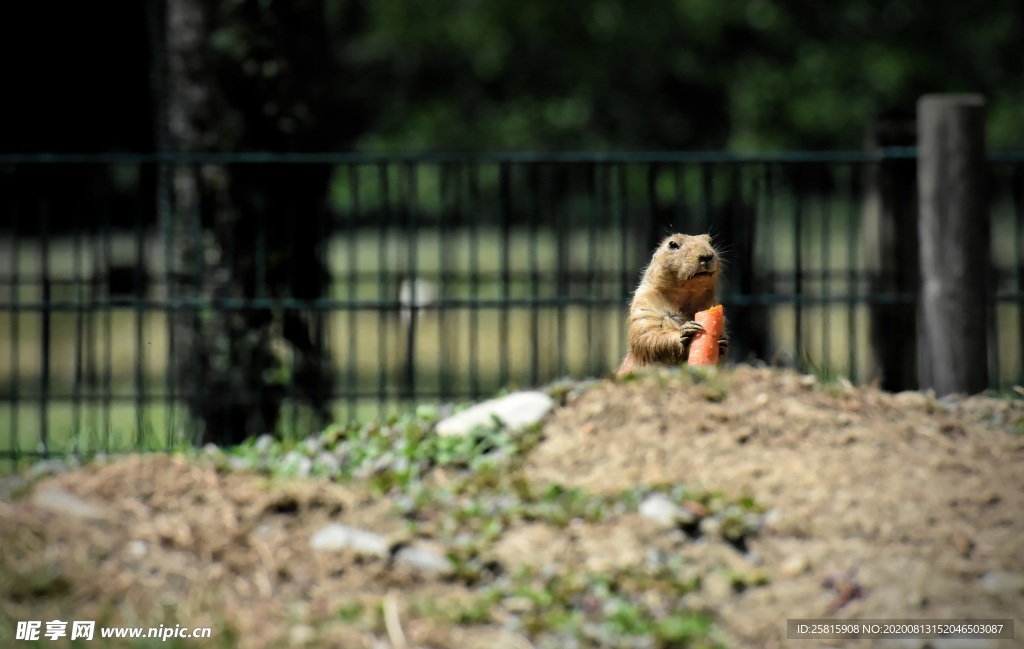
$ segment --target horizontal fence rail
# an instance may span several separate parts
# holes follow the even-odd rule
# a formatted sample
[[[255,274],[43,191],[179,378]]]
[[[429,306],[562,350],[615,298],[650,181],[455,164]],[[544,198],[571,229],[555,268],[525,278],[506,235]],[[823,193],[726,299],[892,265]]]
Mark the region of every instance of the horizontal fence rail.
[[[759,361],[854,381],[892,381],[886,322],[913,323],[917,301],[916,258],[883,241],[889,221],[915,219],[915,149],[904,147],[862,152],[787,152],[745,156],[720,153],[440,153],[415,155],[317,154],[0,154],[0,457],[12,464],[22,458],[132,449],[159,449],[208,441],[228,444],[261,433],[303,436],[329,423],[381,417],[428,403],[462,402],[563,377],[597,377],[611,374],[626,351],[625,317],[629,299],[654,247],[668,232],[710,233],[725,262],[719,294],[729,320],[731,362]],[[1024,153],[998,152],[988,155],[992,256],[984,265],[992,287],[989,318],[990,388],[1006,389],[1024,379]]]

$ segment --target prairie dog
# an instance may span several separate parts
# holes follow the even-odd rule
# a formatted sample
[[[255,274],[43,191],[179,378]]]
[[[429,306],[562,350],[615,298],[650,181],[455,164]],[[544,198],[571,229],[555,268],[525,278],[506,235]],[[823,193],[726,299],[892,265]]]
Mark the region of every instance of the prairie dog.
[[[686,361],[693,336],[704,329],[694,321],[695,314],[716,304],[716,287],[719,269],[719,257],[708,234],[691,236],[677,233],[666,237],[656,249],[631,302],[628,323],[629,349],[616,374],[621,377],[639,368],[654,364],[678,364]],[[719,341],[721,363],[729,344],[725,336]]]

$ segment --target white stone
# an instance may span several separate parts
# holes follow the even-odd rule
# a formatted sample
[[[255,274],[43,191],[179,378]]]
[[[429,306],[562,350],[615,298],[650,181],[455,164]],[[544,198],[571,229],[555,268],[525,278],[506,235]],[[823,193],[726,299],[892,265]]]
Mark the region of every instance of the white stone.
[[[314,628],[308,625],[297,625],[290,630],[289,637],[290,642],[288,643],[292,646],[300,646],[310,644],[316,637],[316,633]]]
[[[662,493],[653,493],[646,497],[639,506],[639,513],[662,527],[674,527],[681,524],[688,524],[694,522],[694,517],[691,513],[672,501]]]
[[[447,575],[453,573],[453,567],[451,562],[447,557],[431,548],[418,545],[412,545],[401,548],[395,555],[395,564],[404,565],[426,572]]]
[[[477,404],[438,423],[436,429],[439,436],[465,435],[476,426],[491,424],[494,418],[499,419],[509,430],[519,429],[539,422],[555,405],[554,400],[545,393],[537,391],[522,391]]]
[[[315,551],[334,551],[346,549],[350,549],[360,554],[382,557],[389,556],[389,546],[386,540],[380,535],[337,523],[331,523],[322,528],[313,535],[310,540],[310,547]]]
[[[133,540],[128,543],[126,548],[129,555],[138,558],[142,558],[148,554],[148,544],[142,540]]]
[[[32,498],[32,504],[37,507],[54,513],[66,515],[75,518],[90,520],[106,519],[108,513],[106,509],[82,499],[64,490],[50,488],[35,492]]]
[[[989,593],[1015,595],[1024,594],[1024,574],[1020,574],[1008,572],[988,572],[979,579],[979,585]]]
[[[801,553],[797,553],[790,556],[781,563],[780,568],[781,574],[788,577],[792,577],[800,575],[808,571],[810,567],[810,562],[807,556]]]

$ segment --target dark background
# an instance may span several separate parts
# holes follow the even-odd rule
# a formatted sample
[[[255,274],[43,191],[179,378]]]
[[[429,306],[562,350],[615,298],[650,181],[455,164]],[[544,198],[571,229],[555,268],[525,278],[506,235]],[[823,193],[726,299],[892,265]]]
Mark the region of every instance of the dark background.
[[[1024,110],[1024,8],[1015,0],[996,0],[976,5],[948,0],[741,1],[728,3],[602,0],[574,3],[512,1],[358,2],[350,0],[242,1],[189,0],[208,14],[202,56],[222,90],[224,106],[216,117],[217,149],[331,150],[518,149],[728,149],[732,150],[861,148],[866,126],[879,119],[912,117],[917,96],[930,92],[980,92],[988,98],[990,143],[994,149],[1024,144],[1019,116]],[[0,56],[6,125],[0,138],[1,150],[64,152],[153,151],[155,146],[150,12],[163,11],[163,2],[122,0],[89,4],[47,1],[6,4],[0,11]]]

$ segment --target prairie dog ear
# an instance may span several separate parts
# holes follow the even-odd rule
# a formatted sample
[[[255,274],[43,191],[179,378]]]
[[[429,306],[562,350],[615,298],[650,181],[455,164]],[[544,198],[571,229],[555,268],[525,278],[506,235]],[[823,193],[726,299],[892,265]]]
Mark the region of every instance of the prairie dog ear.
[[[702,234],[704,235],[699,235],[699,238],[704,239],[708,244],[712,244],[712,239],[710,234]]]

